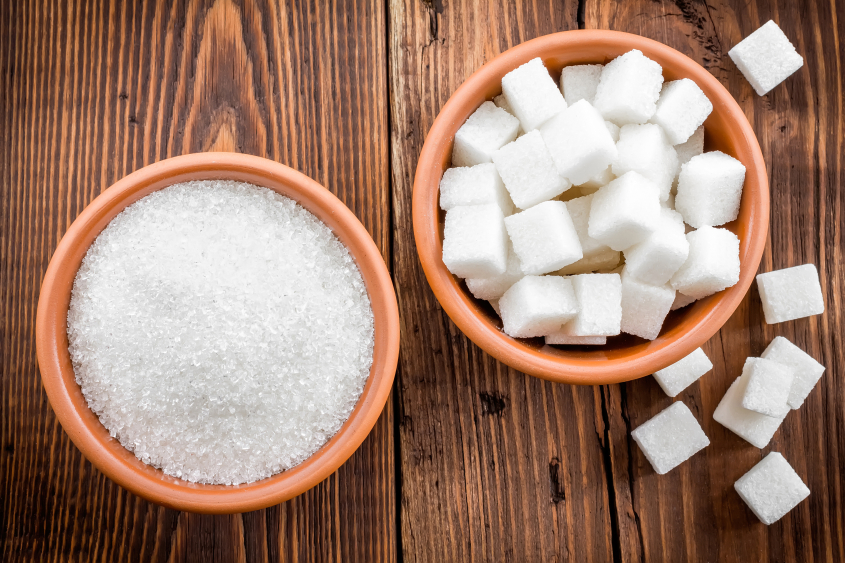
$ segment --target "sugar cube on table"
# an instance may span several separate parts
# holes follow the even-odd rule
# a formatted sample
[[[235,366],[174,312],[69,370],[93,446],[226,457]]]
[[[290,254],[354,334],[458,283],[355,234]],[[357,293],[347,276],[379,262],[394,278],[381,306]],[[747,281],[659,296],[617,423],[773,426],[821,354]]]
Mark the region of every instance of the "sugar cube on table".
[[[495,203],[471,206],[461,206],[453,208],[446,213],[443,244],[443,261],[451,273],[462,278],[484,278],[499,275],[505,272],[507,264],[508,238],[501,209]]]
[[[519,127],[519,120],[511,114],[488,101],[483,103],[467,120],[459,129],[455,135],[452,157],[452,166],[463,167],[492,162],[492,153],[516,138]]]
[[[777,521],[810,495],[810,491],[803,481],[780,453],[776,452],[771,452],[735,483],[735,489],[743,500],[762,523],[769,525]]]
[[[765,317],[766,323],[773,324],[820,314],[824,312],[825,307],[817,270],[814,264],[803,265],[760,274],[756,278]]]
[[[579,185],[605,170],[617,156],[616,145],[602,117],[595,108],[582,99],[553,117],[540,127],[540,131],[556,165],[559,173],[575,185]]]
[[[545,343],[551,345],[605,345],[607,342],[607,337],[603,336],[572,336],[563,334],[559,331],[545,336]]]
[[[763,96],[803,66],[803,58],[797,52],[787,37],[774,21],[770,20],[731,49],[728,54],[759,96]]]
[[[504,219],[506,228],[515,252],[521,262],[523,274],[540,275],[558,270],[581,259],[583,255],[578,236],[567,209],[567,203],[558,201],[547,201]]]
[[[508,289],[515,283],[524,276],[519,259],[514,252],[511,244],[509,243],[506,269],[504,273],[490,277],[484,278],[468,278],[464,281],[470,291],[476,299],[487,300],[491,300],[498,299]]]
[[[513,204],[495,167],[491,162],[470,167],[455,167],[447,169],[444,173],[440,183],[440,205],[442,209],[447,211],[458,206],[477,205],[489,203],[496,203],[502,210],[504,215],[510,215],[513,211]]]
[[[676,145],[686,142],[703,123],[712,111],[713,105],[697,84],[688,78],[684,78],[664,84],[659,98],[656,105],[656,110],[650,121],[661,126],[672,145]]]
[[[615,250],[622,251],[644,240],[657,229],[660,216],[660,207],[658,189],[651,181],[635,172],[629,172],[612,181],[593,194],[588,223],[588,235]]]
[[[644,123],[650,119],[655,112],[663,81],[662,69],[660,65],[644,56],[642,52],[635,49],[618,57],[606,64],[602,72],[594,100],[594,104],[604,118],[619,125],[634,123]]]
[[[631,436],[635,441],[657,474],[664,474],[676,467],[710,444],[700,425],[686,405],[680,401],[674,403],[631,432]]]
[[[526,133],[537,128],[567,107],[563,96],[540,58],[535,58],[505,75],[502,80],[502,92],[514,114],[519,120],[523,129]]]
[[[784,417],[790,409],[787,402],[794,375],[792,371],[786,367],[773,361],[762,358],[750,358],[751,362],[747,375],[748,381],[741,403],[743,408],[773,417]]]
[[[673,364],[661,370],[656,371],[653,376],[665,393],[671,397],[675,397],[682,391],[712,369],[713,365],[705,353],[701,348],[697,348],[695,351]]]
[[[679,292],[695,299],[700,299],[732,286],[738,282],[740,270],[739,249],[739,239],[735,234],[725,229],[709,227],[703,227],[694,231],[687,233],[686,237],[690,245],[688,257],[682,266],[671,278],[670,285]]]
[[[616,274],[582,274],[571,276],[570,279],[578,302],[579,310],[577,315],[560,329],[562,334],[572,336],[612,336],[620,334],[622,313],[621,294],[622,288],[620,276]]]
[[[626,125],[621,128],[619,140],[616,146],[618,154],[612,165],[612,170],[615,175],[620,176],[630,171],[635,171],[652,181],[659,188],[661,201],[665,201],[669,196],[673,181],[678,171],[678,159],[675,150],[668,142],[659,125],[649,124],[636,124]]]
[[[605,244],[589,236],[588,232],[590,211],[594,195],[591,194],[570,200],[566,202],[567,209],[571,218],[582,247],[582,251],[584,258],[589,258],[595,255],[603,253],[611,249]]]
[[[685,307],[691,304],[697,300],[680,292],[676,292],[675,300],[671,308],[672,311],[680,309]]]
[[[583,99],[592,104],[594,99],[597,87],[602,73],[603,65],[570,65],[562,69],[560,84],[560,88],[568,107]]]
[[[782,336],[774,338],[762,354],[763,358],[776,362],[792,370],[794,377],[787,402],[791,409],[798,409],[823,375],[826,368],[800,348]]]
[[[713,416],[714,420],[758,448],[766,447],[785,417],[772,417],[744,408],[742,402],[748,383],[748,374],[756,358],[748,358],[744,366],[742,373],[731,385],[715,410]]]
[[[578,303],[570,280],[559,276],[526,276],[507,290],[499,300],[499,306],[505,334],[517,338],[528,338],[542,336],[558,330],[565,323],[574,317],[578,311]]]
[[[570,188],[571,184],[559,174],[550,154],[539,132],[535,130],[529,132],[493,153],[492,160],[514,204],[522,210],[553,198]]]
[[[629,274],[646,283],[653,285],[662,285],[666,284],[687,259],[689,252],[689,243],[686,237],[683,221],[679,213],[662,207],[657,229],[653,232],[643,241],[624,250],[626,268]]]
[[[678,159],[680,167],[687,163],[692,158],[703,153],[704,143],[704,129],[703,125],[698,128],[695,131],[686,142],[674,146]]]
[[[618,266],[622,258],[621,252],[607,248],[604,250],[593,254],[563,268],[554,273],[558,275],[568,275],[583,274],[595,272],[604,273],[609,273]]]
[[[712,151],[694,157],[682,166],[678,179],[677,194],[675,200],[676,210],[683,215],[685,222],[696,228],[703,226],[718,226],[736,219],[738,215],[746,169],[744,165],[734,158],[718,151]]]
[[[621,331],[649,340],[654,340],[659,334],[664,321],[670,310],[675,297],[675,291],[667,285],[659,286],[650,285],[639,281],[629,274],[626,267],[621,275],[622,295],[621,303],[622,307]]]

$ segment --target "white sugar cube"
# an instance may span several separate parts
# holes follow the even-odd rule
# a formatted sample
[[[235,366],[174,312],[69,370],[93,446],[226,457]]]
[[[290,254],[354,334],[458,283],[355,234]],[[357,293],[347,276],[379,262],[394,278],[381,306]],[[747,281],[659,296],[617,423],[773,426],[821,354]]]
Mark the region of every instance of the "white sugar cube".
[[[440,205],[442,209],[447,211],[458,206],[477,205],[489,203],[496,203],[502,210],[504,215],[510,215],[513,211],[513,204],[495,167],[491,162],[470,167],[456,167],[447,169],[444,173],[440,183]]]
[[[588,225],[588,235],[615,250],[624,250],[644,240],[657,228],[660,216],[660,207],[658,189],[652,182],[635,172],[629,172],[599,189],[593,196]]]
[[[571,336],[563,334],[560,332],[555,332],[545,336],[545,343],[551,345],[605,345],[607,342],[607,337],[603,336]]]
[[[521,209],[526,209],[541,202],[554,198],[570,188],[571,184],[559,174],[540,133],[536,130],[529,132],[493,153],[492,159],[514,204]]]
[[[762,354],[763,358],[776,362],[792,370],[794,377],[787,402],[792,409],[798,409],[823,375],[826,368],[797,346],[784,337],[778,336],[773,340]]]
[[[717,151],[713,151],[696,156],[682,166],[678,179],[677,194],[675,200],[676,209],[682,214],[686,222],[696,228],[703,226],[718,226],[736,219],[738,215],[746,169],[742,163],[730,156]]]
[[[540,58],[535,58],[505,75],[502,80],[502,87],[503,93],[513,113],[519,120],[525,133],[535,129],[566,108],[566,103],[563,97]]]
[[[771,451],[764,459],[759,462],[733,485],[740,496],[762,523],[769,525],[777,521],[810,495],[810,491],[803,481],[780,453]]]
[[[595,255],[605,253],[611,249],[605,244],[589,236],[588,232],[590,211],[594,195],[587,195],[566,202],[567,209],[574,225],[577,234],[580,241],[584,258],[589,258]]]
[[[741,403],[744,408],[773,417],[783,417],[788,413],[789,409],[787,402],[794,375],[791,370],[773,361],[761,358],[750,358],[754,360],[750,366],[748,376],[748,383]]]
[[[694,132],[686,142],[674,146],[679,162],[679,167],[688,162],[695,156],[697,156],[703,153],[704,143],[704,127],[702,125]]]
[[[640,125],[633,124],[623,126],[620,131],[619,141],[616,146],[617,150],[617,157],[612,164],[612,171],[616,176],[620,176],[630,171],[635,171],[652,181],[660,189],[660,200],[665,201],[670,194],[672,184],[679,167],[677,154],[672,146],[668,142],[659,125],[649,123]]]
[[[655,379],[666,394],[671,397],[675,397],[682,391],[712,369],[713,365],[705,353],[701,348],[698,348],[687,356],[675,363],[661,370],[656,371],[653,375]]]
[[[766,322],[772,324],[783,322],[823,313],[825,309],[824,301],[816,268],[812,263],[761,274],[756,278]]]
[[[783,417],[772,417],[746,409],[742,405],[742,399],[748,384],[748,379],[747,375],[755,358],[748,358],[744,366],[742,373],[731,385],[715,410],[713,416],[714,420],[719,423],[758,448],[765,448],[783,421]]]
[[[572,65],[563,68],[560,81],[560,88],[568,107],[583,99],[592,104],[594,99],[597,87],[602,73],[603,65]]]
[[[666,284],[687,259],[689,252],[689,243],[686,237],[683,221],[678,213],[662,207],[657,229],[648,236],[644,241],[632,246],[624,251],[626,267],[629,274],[646,283],[660,286]]]
[[[578,313],[578,305],[570,279],[557,276],[526,276],[507,290],[499,300],[499,307],[505,333],[516,338],[526,338],[543,336],[557,330]]]
[[[467,120],[455,134],[452,156],[452,166],[460,167],[492,162],[492,153],[516,138],[519,127],[519,120],[511,114],[488,101],[483,103]]]
[[[644,56],[640,50],[632,50],[606,64],[602,72],[594,101],[594,105],[604,117],[620,126],[631,123],[644,123],[650,119],[655,112],[663,81],[662,69],[660,65]]]
[[[579,311],[577,315],[562,327],[561,332],[566,335],[573,336],[612,336],[620,334],[622,313],[621,295],[622,287],[620,276],[616,274],[583,274],[570,277],[575,294],[578,301]]]
[[[508,244],[508,253],[507,264],[505,272],[495,276],[484,278],[469,278],[465,280],[467,287],[476,299],[487,300],[492,300],[500,298],[503,293],[524,276],[521,267],[521,263],[513,250],[512,245]]]
[[[685,235],[690,245],[688,257],[682,266],[673,276],[670,281],[672,287],[688,296],[698,299],[708,296],[732,286],[738,282],[740,270],[739,249],[739,239],[735,234],[725,229],[709,227],[703,227]]]
[[[695,302],[697,300],[680,292],[676,292],[675,300],[671,308],[672,311],[683,308]]]
[[[581,100],[553,117],[541,127],[540,131],[560,174],[576,185],[580,185],[607,168],[617,156],[616,146],[603,119],[596,109],[585,100]]]
[[[619,265],[622,258],[621,252],[606,247],[606,250],[593,254],[563,268],[554,273],[558,275],[568,275],[583,274],[595,272],[608,273]]]
[[[728,54],[745,77],[752,86],[759,96],[763,96],[803,66],[803,59],[780,28],[770,20],[730,50]]]
[[[659,334],[664,321],[670,310],[675,297],[675,292],[668,285],[656,286],[643,283],[628,274],[626,267],[622,274],[622,308],[621,331],[649,340],[654,340]]]
[[[606,128],[607,128],[609,133],[610,133],[614,143],[618,142],[620,137],[621,127],[610,121],[605,121]]]
[[[631,436],[635,441],[657,474],[663,475],[676,467],[710,444],[700,425],[686,405],[680,401],[674,403],[631,432]]]
[[[686,142],[704,122],[711,112],[713,107],[710,101],[696,83],[687,78],[669,82],[664,85],[657,103],[655,112],[650,122],[660,125],[663,129],[672,145],[676,145]]]
[[[451,273],[462,278],[486,278],[504,273],[507,265],[508,237],[505,230],[504,217],[498,205],[494,204],[455,207],[446,213],[443,244],[443,261]]]
[[[522,269],[525,274],[536,275],[552,272],[580,260],[583,256],[577,233],[567,210],[566,203],[558,201],[546,201],[505,219],[505,224],[515,251],[522,265]]]

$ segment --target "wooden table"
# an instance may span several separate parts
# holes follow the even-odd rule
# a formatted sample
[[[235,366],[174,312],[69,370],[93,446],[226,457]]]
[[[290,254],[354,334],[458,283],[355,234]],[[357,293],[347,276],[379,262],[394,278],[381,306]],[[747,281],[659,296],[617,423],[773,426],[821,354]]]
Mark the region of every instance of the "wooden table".
[[[0,416],[0,561],[431,561],[436,562],[845,561],[845,384],[843,378],[843,137],[845,133],[845,1],[686,0],[489,2],[437,0],[334,0],[283,6],[268,0],[8,0],[0,3],[0,357],[2,393]],[[829,311],[820,317],[766,326],[755,288],[724,327],[705,347],[716,368],[679,396],[702,422],[712,445],[666,476],[657,476],[629,437],[631,430],[671,403],[650,377],[626,384],[590,388],[551,384],[507,368],[472,345],[443,313],[424,279],[411,234],[411,193],[416,161],[428,129],[443,104],[467,76],[498,53],[536,36],[576,28],[619,29],[665,41],[704,65],[734,94],[758,135],[771,178],[772,222],[761,272],[808,262],[818,265]],[[304,172],[336,193],[368,227],[392,271],[402,314],[402,347],[395,391],[375,429],[357,453],[325,482],[290,502],[254,513],[217,517],[180,513],[147,503],[115,486],[82,457],[55,420],[40,382],[32,332],[41,279],[60,237],[88,202],[119,178],[150,162],[175,155],[206,150],[240,151],[274,159]],[[801,410],[791,413],[767,449],[754,448],[712,420],[713,410],[748,355],[759,355],[774,335],[786,335],[829,368]],[[726,55],[729,48],[770,18],[778,22],[806,60],[804,67],[766,97],[757,97]],[[810,498],[770,528],[759,523],[733,490],[733,482],[770,451],[781,451],[812,490]]]

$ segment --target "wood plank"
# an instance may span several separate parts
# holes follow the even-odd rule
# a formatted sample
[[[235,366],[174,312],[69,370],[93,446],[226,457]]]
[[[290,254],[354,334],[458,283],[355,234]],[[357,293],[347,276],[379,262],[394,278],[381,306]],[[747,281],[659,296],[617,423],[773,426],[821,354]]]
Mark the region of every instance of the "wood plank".
[[[3,74],[0,78],[0,121],[5,141],[0,148],[0,356],[2,395],[0,449],[0,560],[149,561],[390,561],[396,558],[393,418],[391,402],[361,449],[339,471],[311,491],[287,503],[254,513],[221,518],[182,514],[151,505],[117,487],[86,462],[57,424],[41,386],[34,349],[34,317],[41,279],[57,241],[86,204],[117,179],[146,164],[173,155],[208,150],[230,150],[260,155],[288,164],[327,186],[355,212],[390,259],[386,29],[384,4],[375,0],[344,0],[288,6],[269,0],[213,0],[114,2],[100,0],[3,2],[0,11],[0,39]]]
[[[577,27],[578,9],[576,2],[463,2],[410,2],[390,1],[390,58],[395,278],[402,315],[401,370],[397,389],[401,474],[401,544],[405,561],[608,561],[618,557],[620,546],[612,531],[620,517],[627,523],[628,499],[618,496],[609,479],[614,436],[604,407],[609,389],[555,385],[512,370],[483,353],[458,331],[435,301],[419,264],[412,235],[411,198],[416,162],[426,134],[438,112],[455,89],[482,64],[509,47],[544,34]]]
[[[841,383],[843,318],[841,301],[843,230],[843,94],[845,53],[841,45],[845,7],[838,2],[744,1],[673,2],[629,1],[591,1],[586,4],[585,19],[587,28],[611,28],[648,36],[677,48],[709,69],[737,99],[756,131],[769,172],[772,198],[770,235],[760,272],[811,262],[818,265],[828,308],[824,316],[765,326],[756,285],[724,328],[704,347],[716,369],[678,396],[702,422],[712,444],[703,452],[667,475],[657,476],[632,441],[619,433],[620,446],[613,464],[615,484],[630,483],[634,514],[642,535],[641,550],[622,543],[623,561],[845,561],[845,500],[842,487],[845,452],[845,389]],[[758,450],[712,420],[713,411],[748,356],[758,356],[775,335],[786,336],[827,366],[827,373],[799,411],[791,413],[767,448]],[[758,522],[733,489],[733,483],[771,450],[781,452],[811,489],[811,498],[769,528]],[[764,97],[757,96],[726,54],[730,48],[769,19],[775,19],[805,59],[805,67]],[[611,423],[624,432],[639,425],[671,403],[650,377],[624,385],[611,402]]]

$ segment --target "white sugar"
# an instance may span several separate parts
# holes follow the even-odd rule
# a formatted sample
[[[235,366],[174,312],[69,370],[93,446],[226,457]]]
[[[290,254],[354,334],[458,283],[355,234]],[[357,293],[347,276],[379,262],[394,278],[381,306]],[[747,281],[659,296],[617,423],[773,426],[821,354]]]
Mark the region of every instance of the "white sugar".
[[[697,380],[703,375],[712,369],[713,365],[705,353],[701,348],[697,348],[692,353],[673,364],[661,370],[656,371],[653,375],[655,379],[666,394],[671,397],[675,397],[682,391]]]
[[[728,54],[742,73],[752,86],[759,96],[763,96],[803,66],[803,60],[789,40],[775,22],[770,20],[731,49]]]
[[[631,432],[632,437],[654,469],[656,473],[662,475],[676,467],[710,444],[700,425],[686,405],[681,402],[676,402]]]
[[[810,495],[810,491],[799,476],[781,454],[777,452],[770,452],[766,457],[735,482],[735,489],[743,500],[760,520],[764,524],[769,525],[777,521]]]
[[[295,202],[268,189],[237,182],[211,180],[174,185],[143,198],[116,217],[92,244],[77,274],[68,313],[69,348],[76,376],[89,405],[110,433],[143,462],[162,469],[167,474],[198,483],[236,484],[256,481],[296,466],[323,446],[344,424],[360,397],[372,363],[374,339],[373,314],[361,274],[348,251],[325,224]]]

